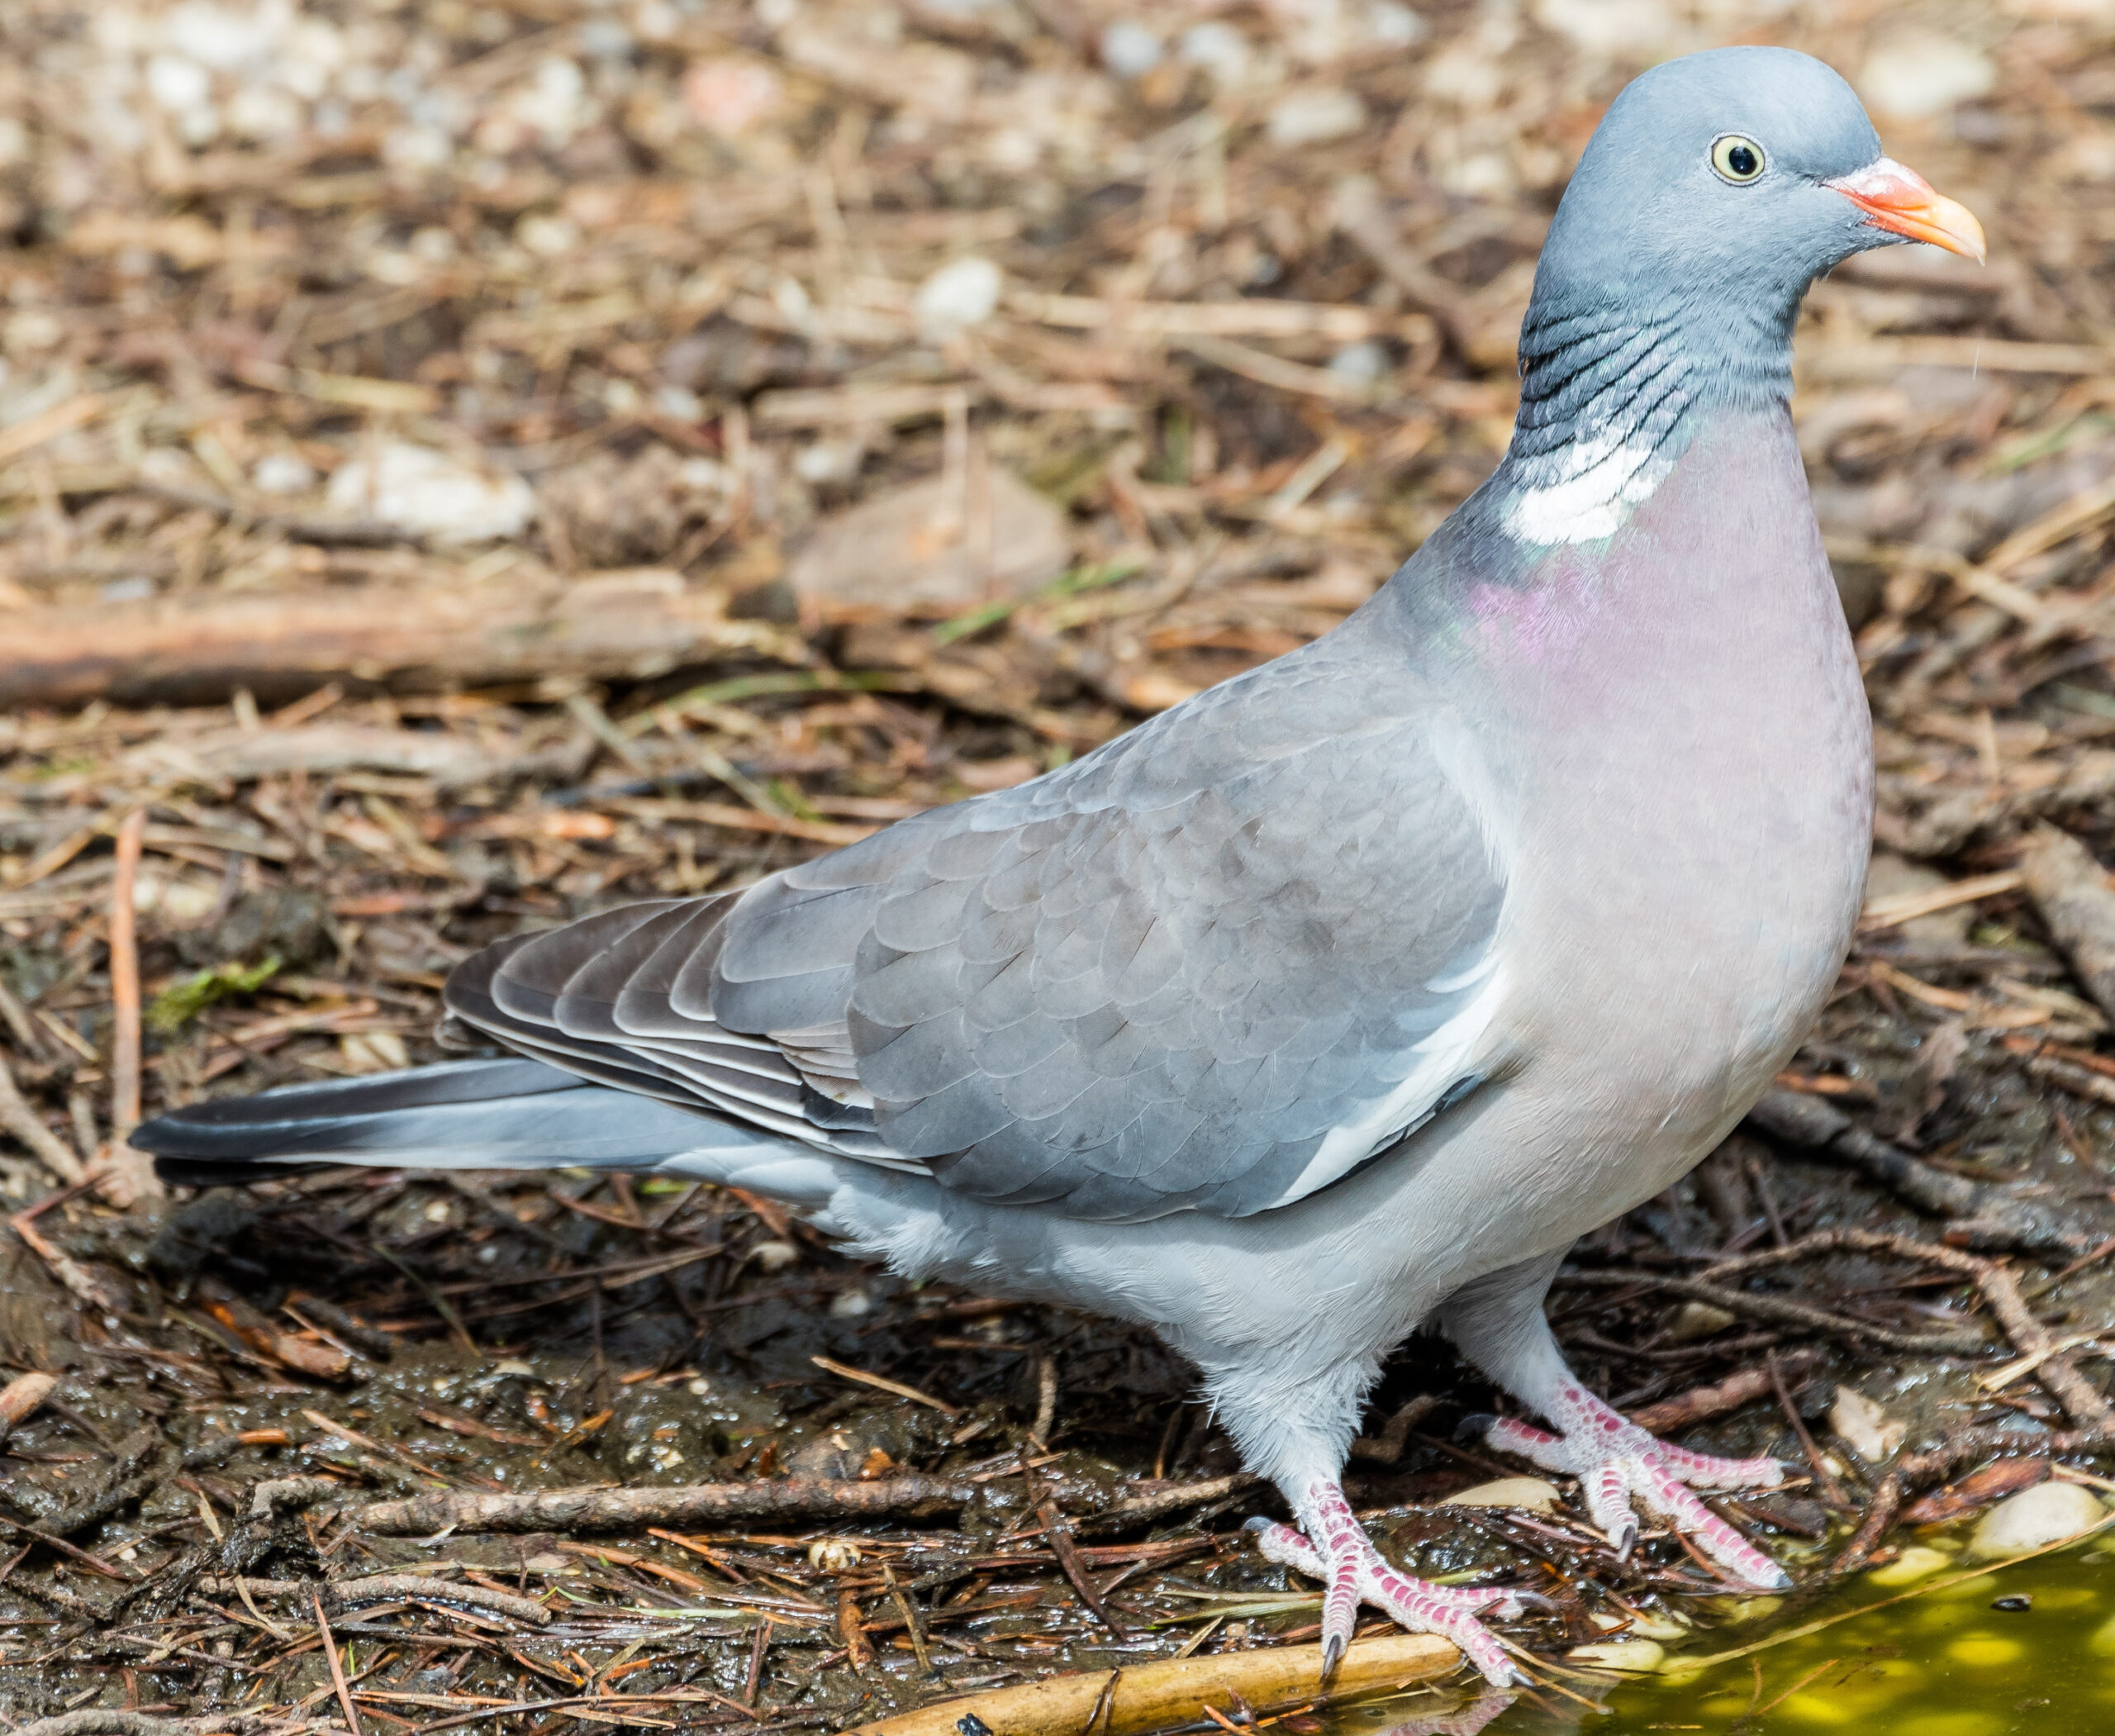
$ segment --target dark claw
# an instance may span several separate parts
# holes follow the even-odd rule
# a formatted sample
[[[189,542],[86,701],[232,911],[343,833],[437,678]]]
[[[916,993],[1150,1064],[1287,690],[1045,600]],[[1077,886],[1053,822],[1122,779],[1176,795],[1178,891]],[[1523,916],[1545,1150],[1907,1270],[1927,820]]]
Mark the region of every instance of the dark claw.
[[[1324,1643],[1320,1680],[1321,1685],[1325,1687],[1331,1682],[1347,1648],[1347,1642],[1342,1635],[1331,1635]]]
[[[1638,1529],[1634,1520],[1610,1539],[1617,1559],[1620,1562],[1627,1562],[1638,1539]]]
[[[1457,1424],[1453,1433],[1453,1439],[1458,1443],[1473,1443],[1481,1442],[1500,1420],[1495,1415],[1479,1413],[1465,1416]]]
[[[1256,1533],[1269,1529],[1276,1522],[1263,1515],[1255,1515],[1244,1521],[1241,1529],[1246,1532]]]
[[[1523,1608],[1537,1608],[1553,1611],[1557,1606],[1556,1601],[1546,1595],[1520,1588],[1511,1588],[1511,1594],[1514,1600]]]

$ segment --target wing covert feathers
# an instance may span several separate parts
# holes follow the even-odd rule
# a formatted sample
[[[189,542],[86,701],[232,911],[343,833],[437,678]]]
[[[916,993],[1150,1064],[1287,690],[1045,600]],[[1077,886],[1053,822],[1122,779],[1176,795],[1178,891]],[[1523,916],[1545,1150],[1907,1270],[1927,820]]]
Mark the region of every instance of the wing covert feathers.
[[[1086,1219],[1139,1219],[1187,1208],[1237,1216],[1286,1203],[1335,1179],[1416,1127],[1462,1079],[1495,1006],[1504,867],[1433,742],[1438,708],[1415,692],[1390,697],[1320,654],[1341,635],[1209,692],[1049,777],[924,815],[738,892],[634,905],[487,949],[450,976],[449,1009],[511,1049],[569,1072],[754,1126],[841,1156],[927,1172],[954,1191]]]

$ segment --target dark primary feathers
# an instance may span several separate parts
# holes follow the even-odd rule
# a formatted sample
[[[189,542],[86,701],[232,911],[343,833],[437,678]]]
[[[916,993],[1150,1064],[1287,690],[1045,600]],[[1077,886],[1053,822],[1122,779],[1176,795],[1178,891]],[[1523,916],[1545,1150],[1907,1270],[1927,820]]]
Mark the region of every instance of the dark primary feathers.
[[[1504,884],[1476,821],[1434,755],[1446,716],[1413,689],[1376,694],[1321,647],[1237,681],[1036,782],[933,811],[737,894],[633,906],[489,949],[458,968],[446,992],[450,1011],[517,1051],[596,1080],[748,1123],[854,1159],[920,1169],[981,1200],[1045,1204],[1070,1217],[1137,1219],[1185,1207],[1240,1216],[1322,1187],[1423,1118],[1459,1073],[1438,1077],[1365,1140],[1325,1136],[1393,1092],[1423,1058],[1416,1048],[1468,1006],[1485,979]]]

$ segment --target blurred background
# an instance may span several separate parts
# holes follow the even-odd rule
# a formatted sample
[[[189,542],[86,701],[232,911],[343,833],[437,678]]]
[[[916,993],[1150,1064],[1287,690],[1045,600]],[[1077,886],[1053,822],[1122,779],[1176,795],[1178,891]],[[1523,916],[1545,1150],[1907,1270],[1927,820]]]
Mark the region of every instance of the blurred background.
[[[912,1299],[715,1190],[335,1177],[223,1206],[160,1201],[121,1142],[137,1117],[198,1096],[430,1059],[435,991],[453,962],[497,935],[634,898],[734,886],[932,805],[1020,782],[1343,619],[1490,469],[1510,429],[1515,334],[1549,215],[1601,111],[1629,76],[1668,55],[1734,41],[1805,48],[1853,79],[1893,154],[1978,212],[1990,235],[1987,268],[1917,247],[1862,255],[1814,290],[1800,328],[1794,417],[1880,723],[1875,921],[1796,1078],[1976,1178],[2071,1202],[2082,1248],[2106,1236],[2114,1080],[2103,1011],[2065,982],[2014,872],[2027,829],[2051,817],[2107,857],[2115,834],[2115,0],[1880,3],[1115,0],[7,0],[0,18],[0,1014],[14,1082],[0,1182],[12,1209],[108,1156],[118,1176],[40,1220],[92,1291],[5,1243],[0,1361],[79,1371],[71,1403],[111,1434],[174,1413],[306,1438],[334,1355],[303,1283],[379,1320],[452,1396],[534,1448],[530,1479],[755,1474],[810,1439],[810,1349],[896,1372],[1012,1429],[1034,1414],[1138,1471],[1231,1470],[1178,1365],[1122,1332],[964,1314],[989,1340],[916,1335]],[[1917,1217],[1749,1153],[1609,1234],[1604,1257],[1844,1221]],[[1573,1347],[1604,1391],[1656,1399],[1739,1365],[1630,1293],[1572,1306]],[[872,1681],[758,1675],[743,1640],[713,1665],[725,1691],[843,1712]],[[368,1398],[364,1429],[442,1463],[430,1387],[423,1403]],[[218,1275],[250,1287],[206,1325],[159,1308]],[[1402,1458],[1408,1500],[1466,1480],[1438,1447]],[[1236,1511],[1185,1545],[1246,1573]],[[1927,1367],[1870,1388],[1921,1429]],[[1037,1343],[1064,1345],[1062,1399],[1037,1396]],[[701,1424],[688,1380],[752,1382]],[[772,1570],[811,1586],[855,1584],[793,1549]],[[948,1453],[893,1420],[883,1460]],[[991,1681],[1062,1663],[1027,1643]],[[55,1476],[91,1436],[52,1422]],[[1794,1378],[1812,1420],[1835,1389]]]

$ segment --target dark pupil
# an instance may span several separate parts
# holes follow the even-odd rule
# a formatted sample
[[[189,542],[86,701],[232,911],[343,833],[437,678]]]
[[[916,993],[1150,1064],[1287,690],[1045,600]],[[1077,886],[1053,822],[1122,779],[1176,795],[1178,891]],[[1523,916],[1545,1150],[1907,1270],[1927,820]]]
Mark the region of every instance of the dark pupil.
[[[1760,166],[1756,152],[1747,145],[1735,145],[1728,152],[1728,166],[1734,174],[1745,178],[1756,173]]]

